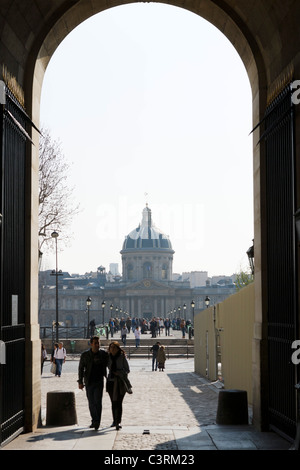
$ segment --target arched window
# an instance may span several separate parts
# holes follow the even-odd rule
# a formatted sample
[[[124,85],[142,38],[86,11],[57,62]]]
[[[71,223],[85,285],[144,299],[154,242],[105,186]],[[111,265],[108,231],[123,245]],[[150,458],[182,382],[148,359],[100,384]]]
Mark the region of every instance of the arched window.
[[[146,278],[152,278],[152,264],[149,262],[145,262],[143,266],[143,277]]]

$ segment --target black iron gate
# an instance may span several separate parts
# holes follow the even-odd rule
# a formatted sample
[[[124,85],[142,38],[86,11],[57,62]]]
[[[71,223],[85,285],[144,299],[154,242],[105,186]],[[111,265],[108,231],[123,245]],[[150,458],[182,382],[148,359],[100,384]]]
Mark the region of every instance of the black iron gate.
[[[1,130],[0,134],[1,142],[0,156],[2,172],[0,198],[1,217],[0,238],[1,253],[0,264],[0,339],[5,350],[5,364],[0,364],[0,446],[22,431],[24,426],[25,343],[25,288],[24,284],[25,278],[25,157],[27,136],[25,131],[26,117],[23,108],[7,88],[3,87],[5,91],[2,96],[1,113]]]
[[[291,361],[292,351],[291,344],[297,337],[297,307],[296,288],[297,284],[296,251],[294,218],[295,208],[294,155],[294,117],[290,85],[287,86],[275,100],[269,106],[266,113],[264,138],[266,146],[266,176],[267,238],[268,331],[269,388],[268,407],[270,427],[294,439],[296,432],[296,393],[294,387],[296,383],[296,370]]]

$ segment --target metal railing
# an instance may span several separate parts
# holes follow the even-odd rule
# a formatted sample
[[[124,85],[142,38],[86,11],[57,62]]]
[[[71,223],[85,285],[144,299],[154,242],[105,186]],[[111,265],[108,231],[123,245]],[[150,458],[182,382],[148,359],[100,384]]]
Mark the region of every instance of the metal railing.
[[[85,339],[91,336],[91,328],[88,330],[87,326],[77,327],[73,327],[63,326],[59,325],[58,328],[59,338],[68,339]],[[43,339],[52,338],[53,340],[55,339],[56,327],[54,326],[40,326],[40,338]],[[93,329],[93,334],[101,336],[107,338],[107,326],[98,326]]]
[[[179,357],[184,357],[189,358],[194,357],[194,346],[190,345],[166,345],[165,348],[166,356],[169,360],[173,356]],[[133,345],[127,345],[123,347],[129,360],[132,357],[147,357],[148,359],[152,358],[152,353],[150,350],[152,345],[145,346],[141,346],[137,347]]]
[[[68,339],[80,339],[78,338],[85,339],[91,336],[91,327],[88,332],[87,326],[83,326],[75,327],[58,325],[59,333],[59,338]],[[51,326],[40,326],[40,338],[43,339],[51,338],[54,339],[55,335],[55,325]],[[93,330],[93,334],[98,335],[107,339],[109,338],[110,332],[108,325],[96,325]],[[194,330],[192,326],[187,329],[187,335],[189,339],[193,338],[194,334]],[[117,332],[114,333],[117,334]]]

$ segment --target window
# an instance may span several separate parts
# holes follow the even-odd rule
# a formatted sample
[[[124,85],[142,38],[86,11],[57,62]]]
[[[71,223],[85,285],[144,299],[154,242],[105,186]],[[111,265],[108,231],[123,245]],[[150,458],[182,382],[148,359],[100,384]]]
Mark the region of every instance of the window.
[[[146,262],[145,264],[144,262],[143,269],[143,277],[146,278],[152,278],[152,264],[148,262]]]
[[[129,280],[133,280],[133,266],[131,263],[127,265],[127,279]]]
[[[167,264],[163,264],[162,269],[162,273],[161,277],[163,281],[164,280],[168,279],[168,266]]]

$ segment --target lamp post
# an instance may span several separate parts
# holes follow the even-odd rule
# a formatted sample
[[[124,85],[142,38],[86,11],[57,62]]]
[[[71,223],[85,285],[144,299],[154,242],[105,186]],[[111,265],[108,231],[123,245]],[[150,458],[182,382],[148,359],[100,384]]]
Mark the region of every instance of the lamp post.
[[[114,323],[113,321],[111,325],[111,322],[109,322],[110,328],[111,337],[113,338],[114,330]],[[109,308],[110,308],[110,319],[112,319],[113,304],[111,304]],[[108,330],[107,331],[108,333]]]
[[[105,301],[103,301],[101,305],[102,309],[102,321],[104,327],[104,317],[105,305]]]
[[[206,295],[205,302],[207,308],[208,308],[210,303],[210,298],[207,296]]]
[[[193,327],[194,325],[194,315],[195,303],[192,299],[191,306],[193,314],[192,319],[193,317]]]
[[[55,239],[56,255],[56,267],[54,271],[53,269],[51,275],[57,276],[56,277],[56,319],[55,323],[56,329],[56,341],[58,344],[59,339],[59,335],[58,328],[59,324],[58,319],[58,276],[61,275],[62,275],[62,270],[58,271],[58,258],[57,243],[57,239],[59,235],[56,231],[52,232],[51,237]]]
[[[89,338],[89,333],[90,319],[89,321],[90,313],[90,307],[92,302],[90,297],[88,297],[86,301],[88,315],[88,319],[87,334],[87,338]]]
[[[186,308],[187,308],[185,303],[184,305],[183,303],[184,317],[185,322],[186,320]]]
[[[247,250],[247,254],[251,271],[252,277],[254,274],[254,242],[253,245]]]

